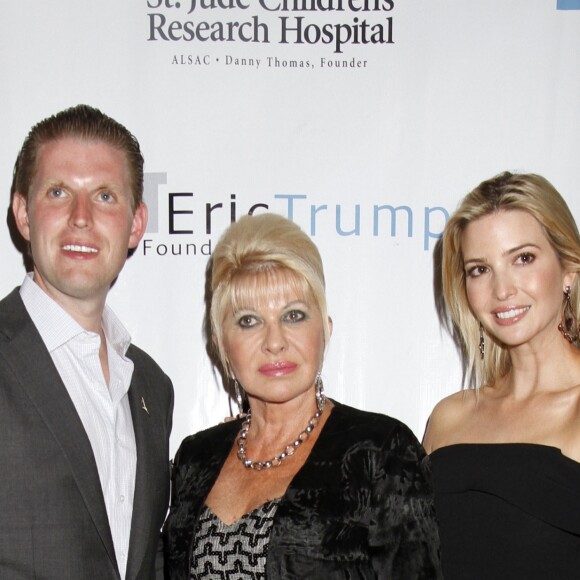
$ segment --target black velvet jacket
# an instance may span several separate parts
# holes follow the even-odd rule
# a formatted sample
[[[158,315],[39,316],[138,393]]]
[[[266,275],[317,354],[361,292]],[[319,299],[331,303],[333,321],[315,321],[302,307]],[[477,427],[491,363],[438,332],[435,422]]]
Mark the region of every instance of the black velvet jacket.
[[[399,580],[440,579],[439,538],[435,515],[429,460],[416,438],[405,425],[387,416],[362,411],[336,403],[305,464],[294,477],[276,511],[268,551],[266,568],[268,580],[395,579]],[[200,512],[240,429],[240,420],[216,426],[185,439],[176,455],[171,509],[164,530],[169,577],[173,580],[189,580],[192,539]]]

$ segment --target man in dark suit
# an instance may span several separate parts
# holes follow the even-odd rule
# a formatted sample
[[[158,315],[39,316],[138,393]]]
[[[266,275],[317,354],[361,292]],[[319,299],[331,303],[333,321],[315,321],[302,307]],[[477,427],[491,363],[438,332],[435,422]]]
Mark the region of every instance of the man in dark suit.
[[[160,529],[167,511],[169,487],[168,447],[173,400],[171,381],[148,355],[131,344],[128,333],[105,303],[108,291],[124,265],[129,251],[137,246],[146,228],[147,209],[143,202],[143,162],[138,143],[125,127],[93,108],[81,104],[42,121],[30,130],[16,162],[11,194],[14,223],[27,244],[33,268],[21,285],[0,302],[0,551],[0,579],[148,580],[162,574],[159,547]]]

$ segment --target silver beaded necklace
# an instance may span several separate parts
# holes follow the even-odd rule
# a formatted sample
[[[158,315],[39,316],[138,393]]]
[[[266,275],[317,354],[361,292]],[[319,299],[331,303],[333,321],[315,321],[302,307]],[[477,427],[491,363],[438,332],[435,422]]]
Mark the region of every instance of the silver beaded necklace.
[[[247,458],[246,451],[246,443],[249,430],[251,423],[251,411],[249,411],[241,427],[237,442],[238,448],[237,456],[246,468],[258,471],[274,467],[278,467],[287,457],[294,455],[297,449],[303,442],[307,440],[310,434],[318,424],[323,411],[323,405],[308,422],[306,427],[293,442],[286,446],[284,450],[278,455],[267,461],[254,461]]]

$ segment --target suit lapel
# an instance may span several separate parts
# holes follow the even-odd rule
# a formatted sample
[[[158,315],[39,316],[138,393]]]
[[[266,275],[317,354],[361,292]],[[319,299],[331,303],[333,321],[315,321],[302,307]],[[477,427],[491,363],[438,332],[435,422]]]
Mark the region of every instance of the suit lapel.
[[[21,387],[44,422],[66,458],[71,471],[113,565],[117,569],[115,553],[98,472],[92,448],[81,421],[48,351],[27,312],[16,289],[3,301],[2,326],[7,340],[0,341],[0,351],[20,382]]]
[[[142,564],[154,524],[154,520],[157,516],[156,507],[158,500],[155,496],[158,486],[163,484],[156,479],[160,476],[158,467],[154,462],[155,455],[152,451],[164,445],[163,437],[155,427],[161,422],[155,416],[160,410],[152,405],[154,400],[149,382],[145,379],[144,369],[136,363],[129,391],[129,401],[132,417],[136,443],[137,459],[135,487],[127,572],[127,580],[137,577]],[[167,470],[167,479],[169,479],[169,464]]]

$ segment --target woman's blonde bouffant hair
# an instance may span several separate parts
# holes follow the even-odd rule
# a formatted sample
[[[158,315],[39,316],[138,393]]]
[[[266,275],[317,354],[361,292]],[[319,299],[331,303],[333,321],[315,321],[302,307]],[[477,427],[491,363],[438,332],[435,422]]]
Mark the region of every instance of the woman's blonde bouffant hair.
[[[511,369],[511,361],[508,349],[489,336],[485,335],[485,356],[482,361],[479,350],[480,324],[471,311],[466,294],[466,278],[461,245],[463,232],[469,224],[485,216],[501,211],[519,210],[526,211],[538,221],[550,243],[556,252],[565,271],[580,272],[580,236],[574,219],[565,201],[549,181],[536,174],[514,174],[505,172],[483,182],[465,197],[446,225],[442,241],[442,286],[446,313],[457,332],[463,353],[466,382],[466,386],[477,387],[487,384],[491,385]],[[575,275],[571,291],[571,302],[576,318],[580,318],[580,278]]]
[[[273,289],[294,290],[300,295],[312,299],[318,308],[323,321],[325,345],[328,345],[330,333],[327,311],[323,265],[318,249],[311,239],[293,222],[279,215],[268,213],[254,216],[244,216],[230,226],[224,233],[216,246],[212,256],[210,321],[212,336],[224,369],[229,373],[229,367],[223,343],[223,323],[229,310],[243,305],[245,299],[261,300],[268,299]]]

